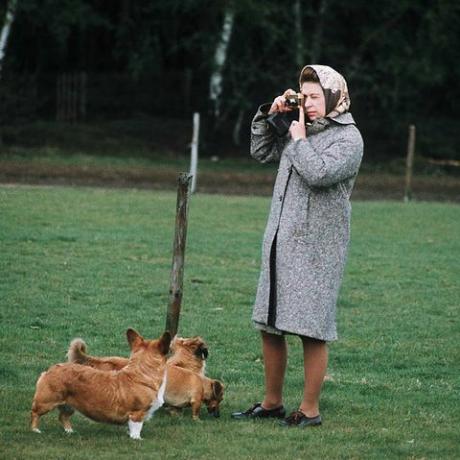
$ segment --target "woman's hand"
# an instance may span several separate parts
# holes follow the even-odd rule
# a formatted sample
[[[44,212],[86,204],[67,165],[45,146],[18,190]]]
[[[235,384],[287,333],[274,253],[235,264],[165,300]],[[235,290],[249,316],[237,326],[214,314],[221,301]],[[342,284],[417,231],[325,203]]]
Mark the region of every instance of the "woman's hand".
[[[276,97],[273,102],[268,113],[271,114],[271,113],[280,112],[288,112],[294,109],[286,105],[286,96],[292,94],[296,94],[295,90],[289,89],[283,93],[283,95]]]
[[[305,113],[304,112],[304,111],[302,106],[299,110],[299,120],[293,120],[289,129],[289,132],[293,140],[295,141],[299,139],[306,139]]]

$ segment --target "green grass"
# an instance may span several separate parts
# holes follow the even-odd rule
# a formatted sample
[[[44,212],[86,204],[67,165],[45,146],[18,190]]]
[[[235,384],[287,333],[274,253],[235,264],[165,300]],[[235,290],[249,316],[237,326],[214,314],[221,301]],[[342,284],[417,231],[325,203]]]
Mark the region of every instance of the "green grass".
[[[341,340],[331,345],[329,372],[333,380],[325,383],[322,399],[323,426],[317,429],[284,430],[271,422],[236,422],[229,419],[230,412],[245,408],[262,397],[263,370],[258,336],[249,323],[258,276],[261,240],[269,206],[269,198],[196,195],[191,201],[180,335],[201,335],[208,341],[210,350],[207,373],[226,382],[226,392],[220,420],[208,419],[203,409],[201,422],[192,422],[189,411],[177,418],[161,412],[143,427],[143,442],[130,441],[123,427],[94,423],[80,415],[74,416],[75,435],[64,435],[53,412],[42,419],[42,436],[29,432],[29,411],[37,375],[53,363],[63,361],[70,339],[82,335],[92,353],[128,355],[124,331],[132,326],[148,337],[158,336],[164,326],[168,294],[176,193],[80,188],[0,187],[0,402],[0,450],[2,458],[146,458],[216,459],[225,458],[249,459],[428,458],[452,459],[460,457],[459,438],[459,299],[460,207],[446,204],[372,202],[354,203],[351,249],[339,305],[338,323]],[[286,380],[285,403],[290,410],[298,405],[302,389],[302,364],[299,340],[289,336],[290,356]]]

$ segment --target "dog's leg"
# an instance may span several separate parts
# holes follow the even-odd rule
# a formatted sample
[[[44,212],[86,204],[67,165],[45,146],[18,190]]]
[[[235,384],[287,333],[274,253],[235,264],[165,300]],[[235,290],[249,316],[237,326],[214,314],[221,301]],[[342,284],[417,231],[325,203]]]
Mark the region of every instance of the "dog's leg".
[[[43,372],[37,381],[35,394],[32,402],[31,419],[31,430],[40,434],[39,425],[40,417],[44,415],[59,406],[65,404],[65,401],[62,392],[56,391],[56,389],[50,387],[48,380],[49,380],[49,372]]]
[[[31,429],[32,431],[37,433],[41,433],[40,429],[39,428],[39,424],[40,416],[36,411],[32,410],[31,413]]]
[[[31,430],[37,433],[41,433],[39,426],[40,417],[44,415],[54,409],[58,404],[54,402],[44,403],[38,403],[35,399],[32,404],[31,417]]]
[[[139,418],[138,417],[130,416],[128,423],[129,433],[130,438],[133,439],[140,440],[142,439],[140,435],[143,425],[143,421],[142,419],[135,421]]]
[[[132,439],[142,440],[141,436],[140,436],[144,421],[146,414],[142,410],[138,412],[134,412],[129,414],[128,426],[129,430],[129,434]]]
[[[59,416],[59,420],[63,427],[66,433],[73,433],[73,430],[70,421],[70,417],[74,414],[74,410],[71,406],[67,405],[62,405],[57,407],[60,413]]]
[[[193,420],[197,421],[199,420],[199,416],[202,403],[201,399],[191,400],[192,418]]]

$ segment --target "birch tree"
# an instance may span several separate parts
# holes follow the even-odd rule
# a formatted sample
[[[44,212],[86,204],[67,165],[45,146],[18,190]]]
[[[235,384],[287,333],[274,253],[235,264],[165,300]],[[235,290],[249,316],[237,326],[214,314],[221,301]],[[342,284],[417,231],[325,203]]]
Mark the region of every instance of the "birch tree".
[[[215,51],[213,63],[213,71],[210,80],[210,88],[209,97],[214,117],[217,119],[220,113],[221,99],[223,84],[223,70],[227,56],[229,42],[231,37],[234,21],[234,11],[232,7],[226,7],[224,15],[224,19],[219,39]]]
[[[2,66],[4,57],[7,45],[8,39],[15,16],[18,0],[9,0],[7,5],[6,12],[5,20],[2,29],[0,37],[0,78],[1,80]]]

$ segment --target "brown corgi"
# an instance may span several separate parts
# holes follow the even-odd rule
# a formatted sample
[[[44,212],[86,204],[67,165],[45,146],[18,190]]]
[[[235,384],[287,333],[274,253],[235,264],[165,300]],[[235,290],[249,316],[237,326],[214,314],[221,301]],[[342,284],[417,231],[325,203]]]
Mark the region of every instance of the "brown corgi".
[[[117,371],[105,371],[74,363],[57,364],[41,374],[36,385],[36,391],[32,402],[31,427],[33,431],[40,432],[39,427],[40,417],[57,407],[60,413],[59,419],[66,432],[72,432],[70,417],[75,409],[92,419],[101,422],[120,424],[128,423],[130,438],[139,439],[144,421],[151,417],[156,410],[163,405],[166,382],[166,356],[169,351],[171,336],[167,331],[158,340],[146,340],[132,329],[128,329],[127,337],[131,350],[131,356],[124,367]]]
[[[209,414],[219,418],[219,406],[224,394],[224,386],[220,381],[211,379],[190,370],[171,365],[167,365],[167,381],[165,393],[165,402],[175,408],[192,407],[192,418],[197,421],[202,403],[206,404]]]

